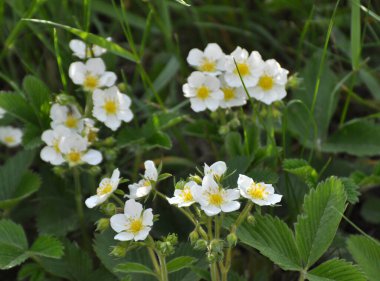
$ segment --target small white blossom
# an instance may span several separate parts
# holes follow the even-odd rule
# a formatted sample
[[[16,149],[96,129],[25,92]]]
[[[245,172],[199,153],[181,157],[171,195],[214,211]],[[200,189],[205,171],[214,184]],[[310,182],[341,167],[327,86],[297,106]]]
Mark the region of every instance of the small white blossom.
[[[221,73],[224,69],[225,60],[224,62],[225,55],[219,45],[215,43],[209,43],[203,52],[196,48],[192,49],[189,53],[187,58],[187,62],[198,70],[205,73],[212,75],[217,75]]]
[[[223,98],[220,102],[220,107],[223,108],[228,108],[240,106],[245,105],[247,101],[247,96],[245,92],[243,87],[232,87],[228,85],[223,77],[220,77],[221,86],[221,90],[224,94]]]
[[[92,149],[88,149],[88,143],[86,139],[79,135],[74,133],[67,137],[63,138],[59,145],[59,148],[67,162],[68,162],[70,166],[73,166],[85,163],[92,165],[98,165],[102,160],[102,156],[100,152]]]
[[[249,95],[254,98],[268,105],[275,101],[283,99],[287,94],[285,89],[287,81],[288,70],[281,68],[280,64],[274,59],[270,59],[264,62],[263,71],[259,78],[256,86],[248,88]]]
[[[204,111],[206,108],[214,112],[218,107],[222,98],[223,100],[223,93],[220,89],[220,82],[216,77],[210,76],[198,71],[194,71],[188,78],[187,81],[188,83],[184,84],[183,87],[184,96],[190,99],[191,104],[191,108],[196,112]]]
[[[224,78],[228,85],[232,87],[241,87],[242,83],[239,75],[239,71],[246,87],[252,87],[256,85],[261,74],[262,73],[263,61],[260,54],[256,51],[254,51],[249,55],[248,51],[238,46],[229,56],[226,56],[226,62],[225,66],[226,68],[226,72]]]
[[[105,53],[106,53],[106,49],[96,45],[89,45],[82,41],[77,39],[74,39],[70,41],[69,46],[72,51],[73,51],[73,55],[79,57],[77,58],[83,59],[88,58],[93,56],[98,57]],[[108,41],[112,40],[110,39],[112,38],[107,38]]]
[[[0,108],[0,118],[1,120],[4,116],[6,112],[3,108]]]
[[[168,202],[173,205],[173,204],[178,206],[179,207],[188,207],[194,203],[196,202],[193,195],[196,190],[197,189],[201,188],[200,186],[193,181],[189,181],[191,182],[187,182],[184,186],[183,189],[175,189],[174,193],[174,197],[170,198],[167,198]]]
[[[68,105],[68,106],[57,104],[53,104],[50,111],[50,118],[52,119],[51,126],[53,129],[59,126],[64,126],[73,131],[74,132],[80,132],[83,128],[83,122],[82,117],[77,107],[73,105]]]
[[[23,133],[21,129],[9,126],[4,126],[6,127],[0,127],[0,142],[9,147],[14,147],[20,145],[22,140]]]
[[[206,164],[204,164],[204,174],[207,175],[211,175],[214,177],[220,178],[226,171],[227,169],[226,163],[223,161],[218,161],[209,166]]]
[[[96,195],[94,195],[86,199],[85,203],[88,208],[92,208],[105,202],[117,188],[120,180],[120,173],[119,169],[115,169],[112,174],[111,178],[106,178],[102,179],[96,191]]]
[[[130,198],[134,199],[143,197],[149,194],[152,189],[152,185],[157,181],[158,177],[158,172],[155,166],[153,161],[149,160],[144,162],[145,172],[143,178],[138,183],[130,184],[128,187],[130,191],[130,195],[126,195]]]
[[[41,159],[54,165],[62,165],[65,161],[61,152],[60,148],[60,144],[63,138],[67,137],[69,138],[72,133],[68,128],[62,125],[56,126],[56,128],[44,131],[41,137],[42,139],[47,145],[41,150],[40,155]]]
[[[114,86],[105,90],[95,90],[93,94],[93,101],[94,105],[93,112],[93,116],[97,118],[99,121],[104,122],[105,125],[114,131],[120,127],[122,121],[126,122],[130,122],[133,118],[133,114],[130,109],[131,103],[131,99],[127,95],[120,93],[117,87]]]
[[[214,179],[212,175],[206,175],[203,179],[201,188],[195,189],[193,195],[195,200],[200,204],[201,208],[206,214],[208,216],[213,216],[218,214],[222,211],[223,212],[232,212],[238,210],[240,207],[240,203],[236,201],[240,198],[239,190],[235,189],[224,189],[217,184]]]
[[[132,199],[129,199],[125,204],[124,210],[124,214],[117,214],[111,217],[110,222],[111,226],[118,234],[113,238],[120,241],[128,241],[132,240],[137,241],[141,241],[145,240],[149,233],[153,224],[153,214],[151,208],[144,210],[142,204],[139,203]]]
[[[92,58],[88,59],[86,63],[80,62],[75,62],[70,65],[69,70],[69,75],[72,80],[74,84],[82,85],[85,90],[89,91],[93,91],[96,89],[106,87],[110,87],[114,85],[117,78],[115,73],[107,71],[104,63],[101,58]]]
[[[83,118],[84,123],[84,127],[83,134],[87,140],[89,144],[91,144],[95,142],[98,138],[98,135],[99,129],[95,127],[95,122],[93,119],[89,118],[85,118],[84,120]]]
[[[274,192],[274,187],[270,184],[266,184],[262,182],[258,183],[254,182],[253,179],[248,177],[244,175],[239,175],[238,182],[238,187],[242,196],[250,200],[254,203],[260,206],[273,205],[281,201],[282,195],[276,194]]]

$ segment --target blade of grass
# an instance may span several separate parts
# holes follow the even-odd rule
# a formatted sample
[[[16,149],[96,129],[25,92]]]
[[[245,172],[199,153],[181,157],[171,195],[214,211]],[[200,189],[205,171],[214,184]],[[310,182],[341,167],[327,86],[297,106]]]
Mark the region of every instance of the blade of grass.
[[[91,15],[91,0],[83,0],[84,18],[84,29],[87,33],[89,31]]]
[[[63,87],[64,90],[67,94],[67,81],[65,73],[63,69],[62,62],[62,58],[60,55],[59,46],[59,42],[56,28],[54,28],[53,31],[54,40],[55,54],[59,71],[60,73],[61,80]]]

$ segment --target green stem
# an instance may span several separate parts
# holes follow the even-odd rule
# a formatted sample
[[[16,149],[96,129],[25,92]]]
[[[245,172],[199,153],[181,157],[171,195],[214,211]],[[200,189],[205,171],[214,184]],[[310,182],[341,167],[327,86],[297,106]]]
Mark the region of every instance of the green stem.
[[[82,201],[83,201],[82,197],[82,193],[80,181],[80,173],[78,169],[79,168],[73,168],[73,173],[75,189],[75,198],[77,211],[79,219],[80,226],[84,248],[89,251],[90,251],[91,247],[90,246],[90,240],[87,233],[83,207]]]
[[[298,281],[304,281],[305,279],[305,273],[302,269],[302,271],[300,271],[300,273]]]
[[[153,249],[149,247],[147,247],[148,253],[152,262],[153,265],[156,273],[158,275],[156,276],[161,276],[161,272],[159,264],[158,264],[156,255]]]
[[[111,197],[119,204],[122,209],[124,205],[124,203],[119,197],[114,194],[111,194]]]
[[[165,256],[161,254],[158,255],[158,256],[160,264],[161,271],[160,269],[161,277],[161,281],[166,281],[170,280],[168,278],[168,274],[166,260]]]
[[[232,227],[231,230],[231,232],[236,232],[236,230],[240,225],[246,218],[249,214],[253,206],[253,203],[250,201],[248,201],[248,202],[243,210],[240,214],[235,223]]]

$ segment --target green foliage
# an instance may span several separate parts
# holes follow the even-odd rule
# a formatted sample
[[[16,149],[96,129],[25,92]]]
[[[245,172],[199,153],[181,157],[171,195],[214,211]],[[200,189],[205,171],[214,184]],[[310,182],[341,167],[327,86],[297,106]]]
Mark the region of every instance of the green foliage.
[[[32,245],[30,249],[31,253],[36,255],[41,256],[52,258],[60,258],[63,254],[63,246],[61,242],[57,239],[51,236],[41,236],[37,238],[37,239]]]
[[[351,235],[347,241],[348,250],[351,254],[362,270],[370,281],[374,281],[379,279],[380,273],[380,243],[372,238],[360,235]]]
[[[116,266],[114,270],[117,272],[127,273],[128,274],[132,273],[145,274],[151,275],[155,276],[155,273],[148,267],[142,264],[133,262],[129,262],[127,263],[121,263]]]
[[[285,159],[283,162],[283,169],[287,172],[295,175],[299,177],[307,184],[312,188],[316,186],[318,179],[318,174],[316,170],[312,167],[309,164],[306,160],[300,159]]]
[[[359,200],[360,193],[359,191],[359,187],[352,179],[348,178],[341,178],[347,197],[347,201],[351,204],[354,204],[358,202]]]
[[[196,258],[189,256],[179,256],[181,257],[177,257],[171,260],[167,263],[167,267],[168,273],[172,273],[183,269],[191,267],[197,260]]]

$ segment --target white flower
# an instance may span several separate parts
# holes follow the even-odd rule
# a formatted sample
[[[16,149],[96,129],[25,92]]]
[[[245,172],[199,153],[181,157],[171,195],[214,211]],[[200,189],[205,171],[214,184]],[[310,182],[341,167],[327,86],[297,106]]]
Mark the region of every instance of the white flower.
[[[113,86],[117,78],[115,73],[106,71],[105,64],[101,58],[92,58],[87,60],[85,64],[82,62],[75,62],[70,65],[69,70],[69,75],[72,80],[74,84],[82,85],[85,90],[89,91],[93,91],[96,89],[104,87],[109,87]]]
[[[53,104],[50,111],[50,117],[52,120],[51,125],[52,129],[62,125],[70,129],[74,132],[78,132],[82,130],[83,128],[83,122],[82,117],[77,107],[73,105],[70,105],[66,106],[57,104]]]
[[[183,189],[175,189],[174,193],[174,197],[170,198],[167,198],[168,202],[173,205],[178,205],[178,207],[188,207],[194,203],[196,202],[193,196],[194,192],[201,187],[193,181],[189,181],[191,182],[187,182],[184,186]]]
[[[285,89],[287,81],[288,70],[282,68],[278,62],[273,59],[270,59],[264,62],[263,72],[260,77],[256,86],[248,88],[249,95],[254,98],[268,105],[275,101],[283,99],[287,94]]]
[[[90,197],[86,199],[85,203],[88,208],[92,208],[105,202],[117,188],[120,180],[120,174],[119,169],[115,169],[112,174],[111,178],[106,178],[102,179],[96,192],[97,194]]]
[[[64,157],[71,167],[83,163],[87,163],[91,165],[98,165],[102,160],[102,156],[100,152],[92,149],[88,149],[88,143],[86,139],[79,135],[74,133],[67,137],[63,138],[59,145],[59,148],[64,156]]]
[[[93,112],[93,116],[97,118],[99,121],[104,122],[105,125],[114,131],[120,126],[122,121],[127,122],[131,121],[133,117],[133,113],[130,109],[131,103],[131,99],[127,95],[120,93],[117,87],[114,86],[110,88],[105,90],[95,90],[93,94],[93,101],[94,105]]]
[[[282,195],[276,194],[274,192],[274,187],[270,184],[266,184],[261,182],[259,183],[255,183],[252,178],[250,178],[244,175],[239,175],[238,182],[238,187],[242,196],[250,200],[254,203],[261,206],[269,205],[273,205],[281,201]]]
[[[206,175],[203,179],[201,188],[195,189],[193,195],[195,200],[201,205],[201,209],[205,212],[207,216],[213,216],[219,214],[221,211],[226,212],[231,212],[240,209],[240,203],[235,200],[239,199],[240,195],[238,189],[224,189],[218,186],[214,179],[212,175]]]
[[[218,161],[209,166],[206,164],[204,164],[204,174],[207,175],[211,175],[214,177],[220,178],[226,171],[227,169],[226,163],[223,161]]]
[[[247,96],[245,92],[243,87],[232,87],[228,85],[223,77],[220,77],[221,87],[221,91],[223,92],[224,96],[222,100],[220,102],[220,107],[223,108],[228,108],[245,105],[246,104]]]
[[[149,194],[152,189],[152,185],[157,181],[158,177],[158,172],[155,166],[153,161],[149,160],[144,162],[145,172],[143,178],[137,183],[132,184],[128,186],[128,187],[130,191],[130,195],[126,195],[130,198],[134,198],[132,199],[144,197]]]
[[[22,140],[23,133],[21,129],[9,126],[4,126],[6,127],[0,127],[0,142],[9,147],[14,147],[20,145]]]
[[[263,65],[263,61],[260,54],[256,51],[254,51],[249,55],[247,50],[238,47],[228,56],[226,56],[226,62],[225,66],[226,68],[226,72],[224,77],[227,83],[232,87],[238,87],[242,86],[242,84],[239,75],[239,71],[246,87],[252,87],[256,85],[261,74]],[[236,60],[236,65],[234,64]]]
[[[183,87],[184,96],[190,99],[191,104],[191,108],[196,112],[204,111],[206,108],[214,112],[218,107],[221,99],[223,99],[223,93],[220,89],[220,84],[219,80],[215,77],[204,74],[198,71],[194,71],[187,79],[188,83],[184,84]]]
[[[92,144],[94,142],[98,139],[98,135],[99,129],[95,127],[95,122],[93,119],[89,118],[86,118],[82,121],[84,121],[84,127],[83,134],[86,138],[88,142],[88,143]]]
[[[124,214],[117,214],[111,217],[110,222],[111,226],[118,234],[113,238],[120,241],[128,241],[132,240],[137,241],[145,240],[149,233],[153,224],[153,214],[151,208],[144,210],[142,205],[131,198],[130,200],[126,201],[124,209]]]
[[[4,116],[6,112],[3,108],[0,108],[0,118],[1,120]]]
[[[209,43],[205,48],[204,52],[196,48],[191,50],[190,51],[187,58],[187,62],[198,70],[206,73],[212,75],[217,75],[221,73],[224,69],[224,61],[225,55],[219,45],[215,43]]]
[[[41,159],[45,161],[45,162],[49,162],[53,165],[60,165],[65,162],[60,149],[60,144],[63,138],[67,137],[69,138],[72,133],[67,127],[60,125],[52,130],[48,130],[44,131],[41,137],[42,139],[47,145],[41,150],[40,155]]]
[[[73,51],[73,55],[79,57],[77,58],[83,59],[88,58],[93,56],[98,57],[105,53],[106,49],[96,45],[89,45],[82,41],[77,39],[74,39],[70,41],[69,46],[72,51]],[[112,38],[107,38],[108,41],[112,40],[110,39]]]

